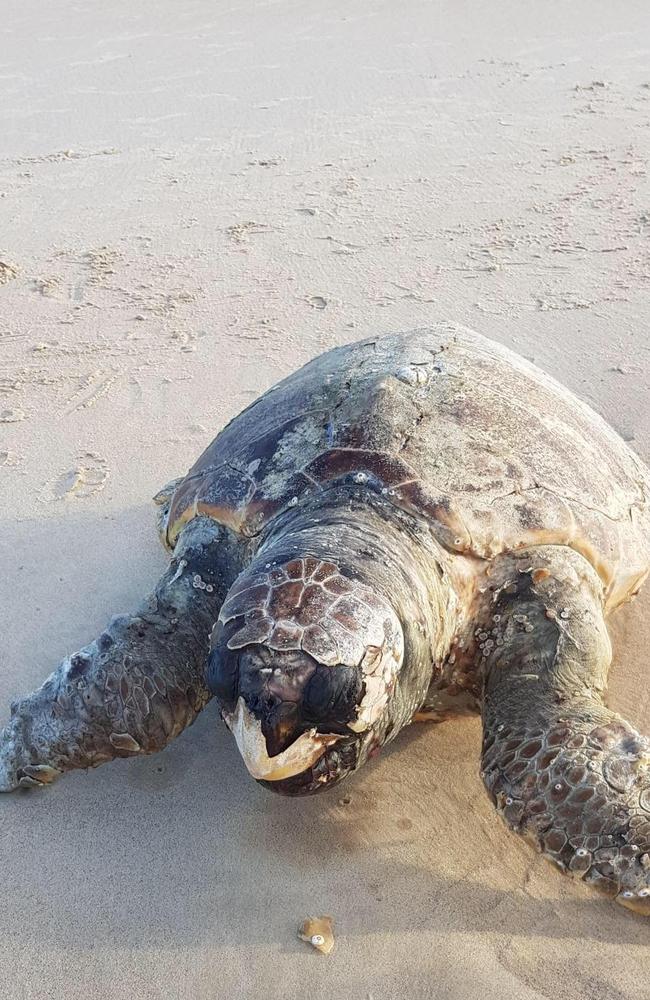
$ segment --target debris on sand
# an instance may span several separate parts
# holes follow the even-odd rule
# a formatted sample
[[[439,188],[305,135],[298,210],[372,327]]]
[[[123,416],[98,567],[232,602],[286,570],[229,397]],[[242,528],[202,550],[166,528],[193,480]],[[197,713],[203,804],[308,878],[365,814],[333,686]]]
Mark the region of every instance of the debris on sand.
[[[331,917],[327,916],[311,917],[306,919],[298,932],[299,938],[309,944],[316,950],[324,954],[330,954],[334,946],[333,922]]]

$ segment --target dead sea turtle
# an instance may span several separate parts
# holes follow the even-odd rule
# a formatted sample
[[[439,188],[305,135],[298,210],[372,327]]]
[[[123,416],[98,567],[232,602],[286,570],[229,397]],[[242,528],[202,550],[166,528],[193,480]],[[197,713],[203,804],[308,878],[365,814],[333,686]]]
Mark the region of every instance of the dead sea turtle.
[[[269,788],[291,795],[324,790],[363,764],[419,713],[437,719],[468,711],[482,712],[484,733],[480,774],[501,816],[561,868],[615,896],[624,905],[650,914],[650,743],[602,703],[611,653],[605,616],[637,592],[650,567],[650,472],[594,412],[549,377],[511,352],[460,326],[441,325],[333,349],[274,387],[226,426],[187,474],[158,495],[162,540],[172,553],[171,566],[135,615],[114,618],[95,642],[65,660],[35,693],[13,704],[11,718],[0,737],[0,789],[47,784],[66,771],[161,749],[186,727],[214,694],[252,775]]]

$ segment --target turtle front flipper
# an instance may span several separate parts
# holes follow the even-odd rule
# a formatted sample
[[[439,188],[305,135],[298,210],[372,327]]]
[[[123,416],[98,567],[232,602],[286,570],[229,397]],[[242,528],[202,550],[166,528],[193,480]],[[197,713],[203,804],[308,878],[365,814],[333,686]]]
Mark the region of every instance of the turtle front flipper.
[[[204,681],[210,633],[229,585],[238,568],[238,547],[227,529],[206,518],[196,518],[181,534],[169,569],[135,615],[114,617],[96,641],[64,660],[38,690],[12,705],[10,722],[0,733],[0,791],[49,784],[65,771],[93,767],[112,759],[159,751],[193,721],[211,697]]]
[[[482,777],[499,813],[511,829],[523,835],[556,866],[615,897],[620,904],[650,916],[650,743],[601,701],[612,652],[603,616],[602,583],[590,565],[577,553],[564,547],[545,546],[508,556],[492,569],[484,607],[475,636],[484,683]]]

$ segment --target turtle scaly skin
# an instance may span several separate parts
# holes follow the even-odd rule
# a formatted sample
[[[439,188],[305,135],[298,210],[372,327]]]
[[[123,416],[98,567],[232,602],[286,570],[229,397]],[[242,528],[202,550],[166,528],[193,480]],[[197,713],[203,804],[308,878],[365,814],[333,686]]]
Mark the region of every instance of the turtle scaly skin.
[[[605,617],[637,592],[650,569],[650,472],[598,416],[545,374],[505,349],[460,326],[441,326],[362,342],[329,351],[274,387],[227,426],[186,474],[158,494],[160,535],[173,556],[170,568],[135,615],[113,619],[97,641],[65,660],[37,692],[13,704],[11,719],[0,737],[0,790],[47,784],[68,770],[160,749],[182,731],[214,694],[251,774],[265,787],[299,796],[329,788],[373,756],[418,714],[437,719],[479,711],[484,722],[481,773],[489,795],[506,823],[561,868],[639,912],[650,913],[650,743],[603,704],[611,651]]]
[[[210,632],[230,581],[230,559],[225,573],[223,559],[236,557],[226,529],[201,517],[188,526],[165,575],[134,615],[115,616],[95,641],[65,659],[41,687],[27,697],[12,704],[10,721],[0,737],[0,791],[49,783],[68,770],[94,767],[112,759],[159,751],[188,726],[212,697],[204,679]]]
[[[622,905],[650,914],[650,744],[625,721],[605,707],[602,699],[611,658],[611,648],[602,613],[604,586],[594,571],[579,554],[558,546],[544,546],[502,558],[489,581],[479,635],[489,634],[479,650],[484,690],[482,710],[483,719],[482,778],[498,811],[510,828],[524,836],[561,869],[613,895]]]

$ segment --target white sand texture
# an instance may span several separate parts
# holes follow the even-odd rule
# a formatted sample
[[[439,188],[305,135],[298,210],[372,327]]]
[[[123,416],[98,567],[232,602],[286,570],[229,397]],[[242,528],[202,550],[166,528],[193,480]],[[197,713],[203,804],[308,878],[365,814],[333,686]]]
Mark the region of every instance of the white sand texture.
[[[273,382],[328,346],[443,319],[463,322],[531,357],[599,410],[645,459],[650,461],[650,9],[646,0],[185,0],[47,0],[3,0],[0,22],[0,711],[40,682],[62,656],[96,636],[112,613],[131,610],[165,566],[149,498],[168,480],[183,473],[224,422]],[[481,726],[474,718],[413,729],[341,789],[303,802],[271,796],[251,780],[213,705],[164,753],[69,776],[50,790],[0,797],[0,997],[10,1000],[205,1000],[241,998],[320,1000],[614,1000],[650,998],[650,924],[562,877],[500,824],[477,775]],[[650,731],[650,588],[616,617],[610,703],[643,730]],[[334,917],[336,948],[325,957],[296,937],[303,919],[324,914]]]

